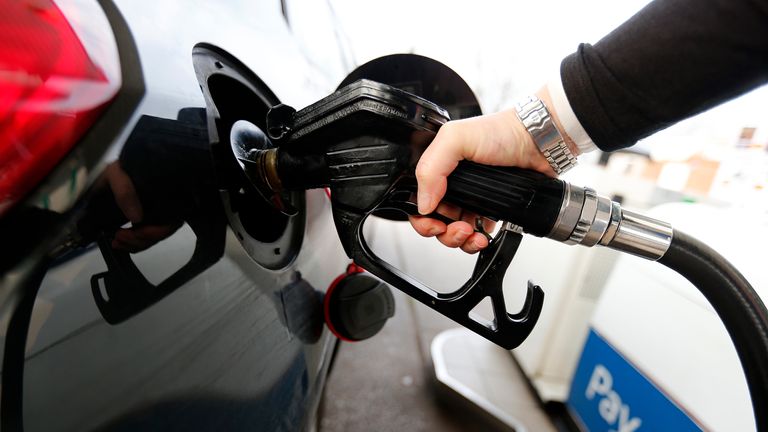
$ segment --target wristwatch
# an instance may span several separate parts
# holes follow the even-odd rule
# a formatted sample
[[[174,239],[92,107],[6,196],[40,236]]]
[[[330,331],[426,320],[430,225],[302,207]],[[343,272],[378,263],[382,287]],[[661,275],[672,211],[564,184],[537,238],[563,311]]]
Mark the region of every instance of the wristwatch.
[[[544,103],[535,96],[529,96],[515,106],[516,114],[531,136],[539,149],[557,174],[561,174],[574,167],[577,163],[576,157],[571,152],[561,135]]]

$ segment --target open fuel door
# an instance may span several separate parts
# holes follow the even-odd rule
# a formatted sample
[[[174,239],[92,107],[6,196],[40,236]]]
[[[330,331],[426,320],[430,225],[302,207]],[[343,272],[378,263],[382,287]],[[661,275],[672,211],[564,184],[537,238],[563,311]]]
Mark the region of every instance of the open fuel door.
[[[254,187],[244,176],[232,151],[229,138],[235,122],[247,122],[262,130],[266,128],[266,115],[270,108],[281,102],[262,80],[237,59],[222,49],[209,44],[202,43],[195,46],[193,53],[193,61],[197,77],[206,102],[208,129],[211,153],[215,168],[217,184],[229,223],[236,236],[250,257],[263,266],[270,269],[280,269],[291,263],[300,250],[305,227],[305,200],[303,192],[293,192],[287,198],[295,212],[290,216],[282,213],[264,201]],[[263,141],[262,145],[269,146],[269,141]]]

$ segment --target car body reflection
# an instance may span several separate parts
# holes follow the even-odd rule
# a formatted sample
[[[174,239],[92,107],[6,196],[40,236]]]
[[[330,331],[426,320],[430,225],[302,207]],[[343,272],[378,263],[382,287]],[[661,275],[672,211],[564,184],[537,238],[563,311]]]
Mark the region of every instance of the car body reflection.
[[[108,164],[83,215],[75,223],[58,256],[45,271],[32,310],[24,357],[24,411],[34,412],[45,407],[64,425],[88,428],[100,425],[83,419],[107,421],[107,428],[160,427],[222,424],[228,429],[253,429],[255,425],[294,429],[303,423],[323,381],[330,345],[326,342],[313,348],[302,348],[319,342],[323,330],[321,294],[297,271],[273,272],[260,267],[244,254],[237,239],[229,232],[217,190],[213,186],[211,164],[198,117],[181,114],[177,120],[144,116],[138,121],[118,160]],[[137,236],[141,243],[116,241],[121,232],[132,232],[143,227],[165,227],[160,236]],[[48,419],[30,416],[23,420],[32,429],[46,429]],[[142,218],[138,220],[126,200],[140,203]],[[125,197],[125,188],[136,196]],[[172,292],[173,300],[163,301]]]
[[[219,178],[228,175],[213,162],[205,99],[195,75],[191,50],[202,41],[228,50],[278,98],[301,106],[331,91],[346,74],[334,46],[317,52],[305,47],[288,23],[285,10],[306,13],[280,0],[237,2],[163,2],[139,0],[75,0],[60,7],[88,49],[101,50],[99,43],[114,42],[119,63],[114,63],[122,84],[114,101],[35,190],[0,219],[0,342],[3,348],[0,423],[3,431],[81,431],[98,429],[163,430],[309,430],[322,392],[336,340],[318,321],[318,297],[347,264],[330,217],[330,205],[323,191],[307,192],[295,235],[296,250],[267,266],[255,262],[253,251],[272,257],[276,248],[268,235],[244,246],[226,215],[236,210],[246,229],[273,234],[258,206],[235,208],[249,203],[247,193],[224,202]],[[311,31],[304,34],[333,36],[332,23],[316,12],[326,5],[312,5]],[[253,109],[235,95],[229,102],[245,111]]]

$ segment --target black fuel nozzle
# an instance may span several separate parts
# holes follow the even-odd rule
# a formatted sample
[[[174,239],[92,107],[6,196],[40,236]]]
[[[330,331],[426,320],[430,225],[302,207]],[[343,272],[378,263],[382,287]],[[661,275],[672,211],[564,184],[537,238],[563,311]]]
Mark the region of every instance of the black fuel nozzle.
[[[233,127],[233,147],[240,149],[238,159],[248,165],[246,172],[266,195],[282,193],[286,191],[327,187],[336,192],[339,204],[366,211],[380,204],[386,193],[394,188],[400,191],[416,192],[415,167],[419,158],[443,124],[449,120],[448,112],[432,103],[397,88],[367,80],[360,80],[299,111],[284,105],[273,106],[268,115],[269,138],[255,126]],[[445,200],[492,219],[511,221],[531,234],[545,236],[556,222],[564,192],[563,182],[532,171],[515,168],[485,166],[463,161],[449,178]],[[259,133],[261,141],[270,141],[270,145],[261,145],[266,151],[241,150],[245,146],[234,143],[253,139],[246,136]],[[403,208],[408,214],[416,214],[415,209]]]
[[[408,199],[416,190],[415,168],[420,156],[449,117],[447,111],[428,101],[394,87],[367,80],[359,80],[299,111],[282,105],[270,109],[267,119],[268,136],[250,123],[236,123],[231,134],[233,149],[246,174],[265,198],[287,214],[292,210],[285,199],[286,191],[330,187],[335,225],[345,251],[357,264],[409,295],[501,346],[510,349],[516,347],[528,336],[540,314],[544,293],[539,287],[529,283],[525,305],[520,312],[511,315],[506,311],[502,288],[503,277],[515,254],[524,232],[573,244],[593,245],[598,243],[651,258],[659,258],[669,245],[668,225],[621,210],[618,204],[597,195],[590,189],[577,187],[537,172],[511,167],[494,167],[463,161],[449,177],[444,200],[482,216],[505,223],[499,233],[479,255],[473,274],[461,288],[448,295],[430,288],[377,257],[365,241],[362,227],[367,217],[382,209],[395,210],[411,215],[418,215],[416,204]],[[496,319],[490,323],[472,319],[470,311],[487,296],[491,298]],[[443,215],[428,215],[449,222]]]

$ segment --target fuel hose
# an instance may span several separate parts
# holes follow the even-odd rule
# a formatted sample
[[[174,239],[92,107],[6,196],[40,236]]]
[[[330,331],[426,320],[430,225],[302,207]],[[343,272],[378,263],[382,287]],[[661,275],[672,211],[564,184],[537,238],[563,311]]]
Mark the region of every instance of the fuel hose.
[[[533,172],[515,168],[493,167],[463,162],[448,179],[447,200],[483,215],[490,215],[517,225],[527,233],[560,241],[569,244],[588,246],[600,245],[658,262],[685,277],[705,296],[723,322],[736,349],[747,381],[758,431],[768,431],[768,311],[758,295],[737,269],[717,252],[697,239],[672,228],[670,224],[624,209],[618,204],[588,188],[583,188]]]
[[[768,431],[768,312],[758,295],[749,283],[734,266],[713,249],[700,241],[678,230],[674,230],[669,250],[657,261],[686,278],[703,294],[715,310],[726,328],[735,347],[744,371],[752,402],[757,431]]]
[[[571,244],[587,246],[600,245],[658,262],[685,277],[705,296],[724,324],[735,347],[747,381],[758,431],[768,431],[768,310],[751,285],[734,266],[709,246],[689,235],[674,229],[670,224],[621,208],[620,204],[598,194],[593,190],[576,186],[532,172],[513,168],[491,167],[463,162],[448,180],[447,198],[460,206],[516,224],[525,232]]]

